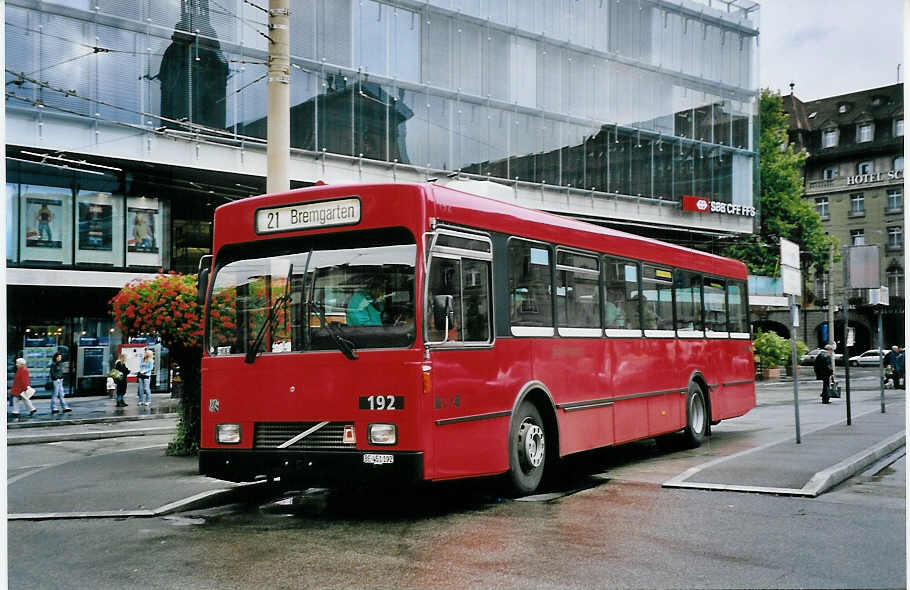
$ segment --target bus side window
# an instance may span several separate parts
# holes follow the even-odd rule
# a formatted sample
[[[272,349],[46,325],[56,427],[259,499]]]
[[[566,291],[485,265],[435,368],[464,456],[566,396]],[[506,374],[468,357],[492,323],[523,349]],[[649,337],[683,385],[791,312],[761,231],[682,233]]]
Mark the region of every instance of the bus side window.
[[[745,301],[745,288],[743,283],[739,281],[728,281],[727,288],[728,324],[728,331],[734,334],[749,334],[749,330],[747,308]]]
[[[677,330],[688,331],[704,331],[702,312],[703,308],[701,292],[701,278],[699,274],[686,271],[676,271],[674,285],[676,300],[676,312]]]
[[[432,260],[429,281],[429,295],[426,306],[425,321],[428,342],[455,341],[461,340],[462,308],[461,260],[435,256]],[[441,294],[451,296],[455,319],[454,325],[448,325],[449,331],[447,335],[444,328],[437,327],[434,318],[434,303]]]
[[[706,327],[707,331],[712,332],[728,332],[727,327],[727,311],[724,281],[705,277],[703,286],[704,308]]]
[[[429,281],[429,292],[425,322],[428,342],[487,342],[491,340],[491,322],[490,265],[488,261],[475,260],[467,258],[459,259],[435,256],[432,260]],[[444,327],[437,327],[434,316],[438,296],[451,296],[454,313],[454,322],[450,322],[447,334]]]
[[[510,311],[512,326],[553,327],[552,306],[551,254],[548,247],[513,239],[509,245],[509,267]]]
[[[606,271],[605,282],[606,289],[605,304],[605,329],[640,329],[639,307],[637,297],[638,289],[638,266],[634,263],[605,257],[604,266]]]

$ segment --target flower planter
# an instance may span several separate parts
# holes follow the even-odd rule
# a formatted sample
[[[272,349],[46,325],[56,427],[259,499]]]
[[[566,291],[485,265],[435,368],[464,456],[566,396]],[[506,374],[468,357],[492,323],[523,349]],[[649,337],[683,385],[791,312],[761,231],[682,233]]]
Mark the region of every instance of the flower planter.
[[[781,374],[781,370],[778,366],[774,368],[762,368],[762,375],[763,379],[780,378]]]

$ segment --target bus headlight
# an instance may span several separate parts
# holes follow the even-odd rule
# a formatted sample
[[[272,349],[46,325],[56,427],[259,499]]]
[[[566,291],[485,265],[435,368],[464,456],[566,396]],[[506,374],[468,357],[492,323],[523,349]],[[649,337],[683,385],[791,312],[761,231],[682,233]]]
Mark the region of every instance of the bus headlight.
[[[397,427],[393,424],[370,424],[368,430],[368,439],[371,444],[382,445],[393,445],[397,443]]]
[[[240,443],[241,437],[241,428],[239,424],[218,424],[216,427],[216,441],[220,444],[236,444]]]

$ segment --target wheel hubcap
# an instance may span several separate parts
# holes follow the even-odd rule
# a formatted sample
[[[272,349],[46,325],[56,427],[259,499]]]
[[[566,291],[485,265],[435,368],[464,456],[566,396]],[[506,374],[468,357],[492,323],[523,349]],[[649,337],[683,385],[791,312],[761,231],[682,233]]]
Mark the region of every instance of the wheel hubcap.
[[[691,426],[694,431],[699,433],[704,430],[705,420],[705,412],[704,405],[702,401],[702,397],[700,392],[696,391],[691,398],[690,407]]]
[[[526,419],[522,424],[520,431],[520,438],[521,460],[522,466],[526,471],[532,469],[540,467],[544,460],[545,447],[544,432],[542,428],[528,419]]]

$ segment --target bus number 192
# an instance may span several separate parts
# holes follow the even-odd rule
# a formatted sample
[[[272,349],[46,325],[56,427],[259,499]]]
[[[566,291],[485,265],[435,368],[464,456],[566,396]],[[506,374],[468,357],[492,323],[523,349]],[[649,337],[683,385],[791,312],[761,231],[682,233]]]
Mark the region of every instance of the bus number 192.
[[[363,396],[359,397],[359,409],[366,410],[400,410],[404,409],[404,396],[380,395],[372,395],[370,396]]]

